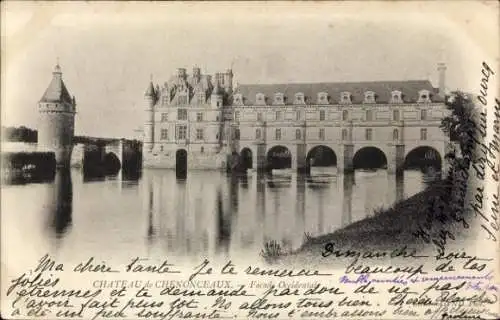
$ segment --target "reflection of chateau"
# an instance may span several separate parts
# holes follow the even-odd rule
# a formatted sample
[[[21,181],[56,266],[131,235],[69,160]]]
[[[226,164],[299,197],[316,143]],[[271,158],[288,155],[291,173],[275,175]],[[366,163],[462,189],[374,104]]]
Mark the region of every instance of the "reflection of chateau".
[[[216,172],[206,172],[200,173],[180,182],[174,178],[174,172],[167,170],[146,170],[141,183],[143,188],[143,220],[146,224],[140,229],[147,236],[149,248],[166,248],[171,256],[182,255],[187,253],[199,256],[215,254],[221,256],[245,255],[249,252],[260,252],[264,244],[275,240],[285,249],[295,249],[302,245],[305,237],[314,237],[331,232],[374,213],[375,209],[386,208],[401,199],[403,176],[388,174],[384,172],[357,172],[353,174],[335,174],[309,177],[299,174],[293,175],[289,180],[285,176],[275,175],[270,177],[256,171],[246,176],[238,175],[222,176]],[[420,173],[413,171],[409,177],[410,196],[422,189],[416,180]]]
[[[189,168],[223,168],[235,157],[228,157],[237,153],[246,168],[265,168],[274,165],[271,156],[276,153],[289,156],[289,166],[294,169],[304,169],[312,163],[319,146],[323,146],[323,150],[333,151],[334,162],[340,170],[351,170],[358,155],[370,148],[383,155],[389,171],[393,172],[401,168],[411,152],[418,157],[425,157],[426,151],[433,150],[443,159],[447,139],[438,126],[446,111],[444,100],[445,66],[439,64],[439,88],[434,88],[429,81],[392,81],[345,83],[305,83],[240,85],[233,89],[231,70],[211,76],[201,74],[200,68],[194,68],[191,76],[182,68],[161,87],[151,82],[145,94],[146,108],[143,158],[145,167],[175,168],[183,165]]]

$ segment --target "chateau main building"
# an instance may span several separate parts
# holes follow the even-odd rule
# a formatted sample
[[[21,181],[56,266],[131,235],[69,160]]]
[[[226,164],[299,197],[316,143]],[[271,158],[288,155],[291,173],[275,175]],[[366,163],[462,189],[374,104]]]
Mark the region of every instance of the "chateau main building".
[[[161,86],[150,83],[145,93],[145,111],[143,155],[144,167],[202,169],[223,169],[238,162],[246,168],[268,169],[273,167],[272,156],[289,157],[288,166],[299,170],[306,169],[314,163],[314,154],[319,148],[333,152],[336,166],[341,170],[352,170],[354,157],[365,148],[377,149],[384,155],[389,173],[403,168],[405,161],[411,152],[425,148],[434,152],[443,160],[448,140],[439,127],[441,119],[447,112],[444,103],[445,65],[438,64],[439,87],[435,89],[428,80],[337,83],[242,84],[233,89],[233,74],[231,70],[211,76],[202,74],[199,68],[194,68],[190,76],[184,68],[179,68],[176,74]]]

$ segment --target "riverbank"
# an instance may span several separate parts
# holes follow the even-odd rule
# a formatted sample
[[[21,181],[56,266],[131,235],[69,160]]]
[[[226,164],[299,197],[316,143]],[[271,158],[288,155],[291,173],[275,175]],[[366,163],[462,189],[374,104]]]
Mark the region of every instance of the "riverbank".
[[[435,182],[423,191],[409,198],[396,203],[392,207],[374,212],[374,215],[353,223],[334,232],[317,237],[306,239],[301,247],[297,250],[279,257],[276,262],[290,263],[307,261],[312,263],[321,258],[321,253],[327,243],[333,243],[336,248],[342,248],[356,250],[370,249],[389,250],[406,245],[413,248],[420,248],[433,245],[432,241],[438,238],[443,231],[448,232],[456,239],[462,239],[466,234],[461,222],[457,222],[457,216],[454,216],[454,210],[450,207],[452,202],[452,185],[444,179]],[[273,261],[272,257],[267,256],[268,260]],[[263,254],[266,258],[265,249]]]

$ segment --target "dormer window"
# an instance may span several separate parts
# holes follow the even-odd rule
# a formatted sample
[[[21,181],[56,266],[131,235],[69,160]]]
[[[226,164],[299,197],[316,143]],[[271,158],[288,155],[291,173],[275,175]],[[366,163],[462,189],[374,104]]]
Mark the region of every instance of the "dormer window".
[[[328,98],[328,93],[324,92],[319,92],[317,95],[317,103],[320,104],[327,104],[329,103]]]
[[[265,95],[261,93],[257,93],[256,98],[256,104],[261,105],[265,105],[266,103]]]
[[[422,103],[431,102],[430,92],[427,90],[422,90],[420,91],[419,92],[418,103]]]
[[[238,105],[243,105],[243,99],[242,94],[238,94],[240,93],[233,95],[233,104]]]
[[[305,98],[303,93],[296,93],[295,96],[294,104],[305,104]]]
[[[346,103],[351,103],[351,93],[349,92],[341,92],[340,101],[340,102],[345,104]]]
[[[282,93],[275,93],[274,100],[273,104],[278,105],[283,105],[284,103],[284,94]]]
[[[162,95],[161,102],[162,100],[161,104],[164,105],[168,105],[169,101],[169,97],[166,95],[164,95],[163,97]]]
[[[372,91],[366,91],[364,95],[364,103],[375,103],[375,93]]]
[[[402,92],[396,90],[391,92],[391,103],[402,103]]]

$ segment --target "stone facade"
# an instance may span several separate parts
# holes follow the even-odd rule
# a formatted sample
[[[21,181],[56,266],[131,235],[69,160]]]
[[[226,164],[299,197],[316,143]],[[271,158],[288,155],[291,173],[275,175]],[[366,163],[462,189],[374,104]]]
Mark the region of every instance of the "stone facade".
[[[443,160],[448,140],[439,127],[441,119],[447,114],[443,96],[444,88],[434,88],[429,81],[394,81],[386,82],[262,84],[232,86],[232,70],[210,76],[201,74],[199,68],[193,68],[193,75],[188,76],[185,69],[181,69],[160,88],[151,82],[145,94],[145,107],[143,163],[145,167],[175,168],[179,160],[179,150],[186,150],[188,169],[224,169],[231,161],[231,155],[246,153],[251,155],[252,168],[258,169],[267,167],[267,154],[273,147],[284,146],[291,157],[291,168],[299,170],[308,167],[308,154],[317,146],[329,147],[336,154],[338,170],[351,170],[354,156],[364,147],[376,147],[386,156],[388,171],[396,171],[401,168],[408,153],[419,147],[427,147],[437,151]],[[444,86],[444,67],[439,65],[440,85]]]
[[[41,151],[47,151],[54,152],[57,165],[61,167],[69,167],[73,145],[74,129],[74,121],[76,110],[76,105],[75,98],[71,97],[62,79],[62,74],[60,66],[56,65],[53,74],[53,78],[47,89],[38,104],[39,117],[38,132],[38,149]]]

